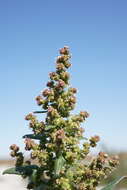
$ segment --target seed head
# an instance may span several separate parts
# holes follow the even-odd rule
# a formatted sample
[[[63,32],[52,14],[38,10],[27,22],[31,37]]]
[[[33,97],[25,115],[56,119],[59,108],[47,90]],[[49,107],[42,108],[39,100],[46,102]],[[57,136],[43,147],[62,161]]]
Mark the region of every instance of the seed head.
[[[56,69],[60,70],[58,71],[65,70],[65,68],[64,64],[60,63],[57,63]]]
[[[81,111],[80,113],[80,117],[81,115],[84,119],[89,117],[89,113],[88,113],[85,111]]]
[[[61,88],[65,87],[65,82],[64,81],[60,79],[57,84],[56,87],[56,88],[61,90]]]
[[[38,105],[42,105],[43,104],[43,100],[41,96],[40,95],[36,97],[36,100]]]
[[[45,97],[51,94],[51,90],[49,89],[45,89],[42,93],[44,97]]]
[[[26,146],[25,149],[27,150],[31,150],[34,146],[35,145],[34,141],[29,138],[26,138],[25,141]]]
[[[30,113],[25,117],[25,120],[32,120],[34,116],[32,115],[34,114]]]
[[[10,153],[11,158],[12,157],[16,157],[16,152],[12,151]]]
[[[101,141],[100,140],[100,137],[96,135],[90,138],[90,143],[91,147],[95,147],[97,142]]]
[[[75,88],[69,88],[69,90],[73,93],[77,93],[77,89]]]
[[[59,80],[59,75],[55,72],[51,72],[49,75],[51,80],[55,80],[55,81]]]
[[[99,152],[98,156],[99,155],[101,157],[108,158],[108,154],[107,154],[103,152]]]
[[[74,104],[76,103],[76,97],[75,96],[71,96],[70,98],[70,102]]]
[[[56,134],[56,138],[59,139],[63,139],[65,137],[65,133],[63,129],[61,129],[57,131]]]
[[[59,51],[61,55],[68,55],[69,53],[69,47],[68,46],[64,46],[64,48],[61,48]]]
[[[54,83],[53,81],[49,81],[48,83],[47,81],[47,86],[51,88],[53,87]]]
[[[18,152],[19,151],[19,147],[15,144],[14,144],[10,146],[10,149],[14,151],[14,152]]]

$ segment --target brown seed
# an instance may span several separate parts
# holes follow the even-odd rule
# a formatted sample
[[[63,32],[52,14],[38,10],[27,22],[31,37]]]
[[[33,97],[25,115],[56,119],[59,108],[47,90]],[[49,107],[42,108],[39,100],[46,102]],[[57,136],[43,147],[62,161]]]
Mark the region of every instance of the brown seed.
[[[19,151],[19,147],[15,144],[14,144],[10,146],[10,149],[14,151],[14,152],[18,152]]]
[[[47,81],[47,86],[49,87],[53,87],[54,83],[53,81],[49,81],[48,83]]]
[[[42,94],[43,94],[44,97],[48,96],[50,94],[50,90],[49,89],[45,89]]]
[[[89,113],[85,111],[81,111],[80,114],[84,119],[89,117]]]
[[[31,120],[33,118],[33,114],[32,113],[28,114],[25,118],[25,120]]]
[[[10,155],[11,157],[15,157],[16,156],[16,152],[12,151],[11,150]]]
[[[69,54],[69,47],[65,46],[66,47],[62,48],[59,50],[60,54],[67,55]]]

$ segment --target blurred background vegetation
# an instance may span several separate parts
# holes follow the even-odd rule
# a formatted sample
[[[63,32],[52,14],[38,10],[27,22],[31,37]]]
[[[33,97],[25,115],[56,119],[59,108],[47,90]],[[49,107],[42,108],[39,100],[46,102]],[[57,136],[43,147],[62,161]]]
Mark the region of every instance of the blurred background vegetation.
[[[112,174],[108,176],[108,178],[103,181],[102,185],[107,184],[119,177],[123,176],[127,176],[127,152],[122,152],[112,149],[108,149],[104,144],[102,147],[103,151],[110,155],[111,156],[115,156],[116,154],[119,158],[119,162],[120,162],[118,167],[116,167],[118,168],[114,170],[114,172],[110,173]],[[117,185],[116,190],[120,190],[124,189],[123,190],[127,189],[127,181],[126,179],[124,180]]]

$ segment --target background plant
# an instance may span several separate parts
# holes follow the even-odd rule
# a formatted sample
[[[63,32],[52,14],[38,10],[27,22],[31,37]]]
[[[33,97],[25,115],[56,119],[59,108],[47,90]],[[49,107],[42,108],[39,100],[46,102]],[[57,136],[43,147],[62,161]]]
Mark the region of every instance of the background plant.
[[[115,150],[112,150],[108,149],[104,146],[101,148],[104,148],[102,149],[108,153],[108,155],[113,156],[117,154],[119,158],[119,165],[116,169],[116,170],[113,171],[103,182],[104,185],[107,184],[112,181],[119,177],[127,174],[127,153],[125,152],[119,152]],[[127,181],[125,180],[124,180],[118,185],[117,185],[116,189],[126,189],[127,185]]]
[[[28,160],[25,159],[23,154],[20,150],[18,146],[14,144],[10,146],[11,152],[11,156],[16,158],[15,168],[7,169],[3,174],[15,174],[20,175],[24,178],[28,178],[28,182],[27,189],[41,190],[96,190],[96,188],[103,179],[117,166],[118,162],[118,157],[110,157],[103,152],[99,152],[99,154],[91,160],[87,159],[91,148],[95,147],[100,139],[98,135],[93,136],[88,139],[84,137],[84,128],[80,125],[90,116],[86,111],[82,111],[77,114],[72,114],[71,111],[74,110],[76,102],[76,97],[77,89],[72,87],[69,82],[70,76],[67,70],[71,65],[69,59],[71,58],[68,47],[63,47],[65,48],[60,49],[60,56],[57,57],[56,62],[56,71],[49,74],[50,79],[47,83],[47,87],[40,95],[36,97],[37,104],[42,108],[42,111],[36,111],[33,113],[28,114],[25,118],[29,122],[29,126],[32,131],[32,133],[24,136],[25,140],[25,150],[30,151],[30,155]],[[45,114],[45,119],[40,120],[36,118],[36,114]],[[81,147],[80,140],[83,140],[83,143]]]

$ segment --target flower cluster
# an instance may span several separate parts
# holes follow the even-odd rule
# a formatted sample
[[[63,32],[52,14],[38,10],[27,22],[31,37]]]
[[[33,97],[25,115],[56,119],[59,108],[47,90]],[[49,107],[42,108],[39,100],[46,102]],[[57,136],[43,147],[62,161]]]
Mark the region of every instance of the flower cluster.
[[[16,167],[18,166],[21,166],[22,165],[24,161],[24,157],[22,152],[19,152],[19,147],[15,144],[14,144],[10,146],[11,153],[9,154],[13,157],[16,157],[16,165],[15,163]]]
[[[97,157],[93,159],[87,165],[85,162],[90,151],[90,148],[95,147],[100,140],[100,137],[96,135],[88,139],[84,137],[84,128],[80,125],[90,116],[86,111],[82,111],[78,114],[71,114],[71,111],[75,108],[76,102],[76,97],[77,89],[72,87],[69,82],[70,76],[67,71],[71,66],[70,59],[70,55],[69,48],[65,46],[64,48],[60,49],[60,56],[57,57],[56,62],[56,71],[49,74],[49,80],[47,83],[46,87],[36,99],[37,104],[41,107],[42,111],[38,111],[34,113],[38,113],[47,114],[44,120],[39,121],[33,112],[29,114],[24,118],[29,122],[29,126],[33,133],[24,136],[25,140],[25,150],[30,152],[30,159],[29,164],[24,161],[24,157],[23,153],[19,152],[19,147],[14,144],[10,146],[11,152],[11,156],[16,158],[16,166],[22,166],[24,171],[26,168],[25,177],[29,178],[27,189],[31,189],[38,190],[36,189],[55,190],[95,190],[98,185],[102,179],[106,177],[118,164],[118,160],[116,157],[110,158],[106,153],[100,152]],[[81,148],[80,144],[80,140],[84,140]],[[24,178],[24,173],[20,173]],[[32,165],[31,163],[36,163],[36,165]]]

